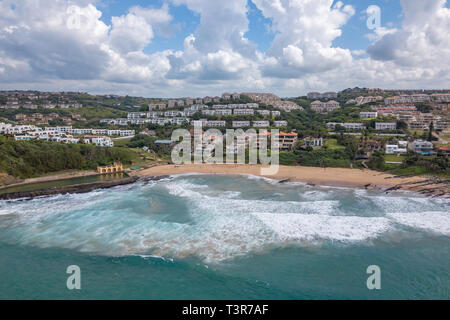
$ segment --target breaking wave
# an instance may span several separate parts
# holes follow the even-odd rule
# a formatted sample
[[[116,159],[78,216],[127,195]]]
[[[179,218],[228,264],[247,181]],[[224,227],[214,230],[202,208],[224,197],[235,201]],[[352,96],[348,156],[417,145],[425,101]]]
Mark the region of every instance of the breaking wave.
[[[450,236],[450,218],[448,200],[421,198],[415,195],[407,196],[403,194],[383,195],[360,190],[331,188],[315,188],[301,184],[287,184],[279,185],[270,180],[241,177],[194,176],[190,175],[146,184],[141,183],[83,194],[55,196],[28,201],[0,202],[0,241],[43,247],[61,247],[96,254],[114,256],[135,255],[182,259],[188,257],[197,257],[206,263],[216,263],[249,254],[265,252],[274,248],[292,245],[318,245],[329,242],[337,242],[345,244],[363,243],[380,238],[385,234],[407,229],[411,232],[428,232],[446,236]]]

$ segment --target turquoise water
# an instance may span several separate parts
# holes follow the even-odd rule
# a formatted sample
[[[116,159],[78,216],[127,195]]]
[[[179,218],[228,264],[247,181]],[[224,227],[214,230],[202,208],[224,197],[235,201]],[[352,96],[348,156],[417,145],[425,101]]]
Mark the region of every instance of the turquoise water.
[[[450,299],[450,204],[448,200],[424,198],[412,193],[385,194],[371,191],[340,188],[312,187],[300,183],[280,184],[273,180],[242,176],[185,175],[148,183],[143,182],[84,194],[55,196],[25,201],[0,202],[0,299],[310,299]],[[82,290],[70,292],[66,287],[68,265],[77,265],[81,268]],[[377,264],[381,269],[381,290],[368,291],[366,268]]]

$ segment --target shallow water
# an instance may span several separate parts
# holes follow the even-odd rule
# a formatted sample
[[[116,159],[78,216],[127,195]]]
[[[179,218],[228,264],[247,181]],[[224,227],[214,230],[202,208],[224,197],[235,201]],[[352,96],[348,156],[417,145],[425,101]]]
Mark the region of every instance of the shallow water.
[[[147,184],[143,182],[84,194],[54,196],[25,201],[0,202],[0,298],[58,298],[213,299],[405,299],[450,299],[450,204],[448,200],[425,198],[412,193],[398,193],[387,195],[378,192],[344,188],[312,187],[299,183],[278,184],[275,180],[246,176],[183,175]],[[77,264],[82,269],[82,291],[73,292],[66,289],[66,267]],[[382,273],[382,290],[368,291],[366,269],[370,265],[379,265]]]
[[[24,192],[41,190],[71,186],[82,184],[86,184],[100,182],[106,182],[121,179],[128,177],[127,173],[116,173],[114,174],[94,175],[72,178],[57,180],[26,184],[0,189],[0,194],[3,194],[19,192]]]

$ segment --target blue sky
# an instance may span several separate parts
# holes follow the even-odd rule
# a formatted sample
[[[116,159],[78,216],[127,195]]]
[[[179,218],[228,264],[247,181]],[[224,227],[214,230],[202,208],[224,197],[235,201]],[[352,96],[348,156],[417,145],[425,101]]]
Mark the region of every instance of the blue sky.
[[[336,46],[348,48],[352,50],[362,50],[366,48],[370,45],[369,39],[365,36],[368,32],[366,25],[366,19],[365,10],[371,5],[377,5],[381,8],[382,16],[382,26],[392,28],[398,27],[401,23],[402,8],[399,1],[393,0],[380,0],[376,1],[364,0],[348,0],[343,3],[352,5],[357,10],[355,14],[342,29],[342,36],[336,39],[333,43]],[[150,53],[168,49],[183,50],[183,41],[189,34],[193,34],[200,23],[200,16],[187,8],[186,5],[177,5],[169,4],[171,14],[174,18],[174,23],[177,24],[177,32],[171,37],[164,37],[157,35],[152,42],[144,51]],[[249,10],[247,16],[249,20],[249,30],[246,34],[247,38],[258,45],[258,48],[262,51],[266,51],[270,46],[275,35],[270,29],[272,23],[271,19],[267,19],[251,0],[248,3]],[[100,6],[103,14],[101,20],[110,25],[112,16],[120,16],[126,14],[131,7],[136,6],[158,8],[165,2],[161,0],[103,0]]]
[[[450,12],[448,0],[231,0],[223,1],[203,0],[0,0],[0,89],[78,90],[96,93],[109,93],[164,97],[218,95],[226,91],[247,91],[272,92],[282,96],[297,96],[312,91],[331,91],[357,86],[389,88],[450,88]],[[381,9],[381,26],[374,30],[368,30],[366,9],[373,4]]]

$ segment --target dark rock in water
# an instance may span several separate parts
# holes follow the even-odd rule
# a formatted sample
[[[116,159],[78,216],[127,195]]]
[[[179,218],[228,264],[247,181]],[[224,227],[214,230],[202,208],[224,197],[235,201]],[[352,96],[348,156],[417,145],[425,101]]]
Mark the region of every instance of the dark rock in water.
[[[281,184],[291,182],[291,179],[285,179],[278,182]]]
[[[146,182],[153,181],[159,181],[165,179],[169,179],[173,178],[169,175],[163,175],[161,176],[152,176],[140,178],[139,180],[144,181],[148,181]]]
[[[5,194],[0,194],[0,200],[27,199],[44,196],[48,196],[52,195],[63,194],[87,193],[97,189],[102,189],[111,188],[117,186],[129,184],[136,182],[139,179],[135,177],[127,177],[127,178],[115,180],[101,182],[97,182],[77,185],[66,186],[40,190],[21,192],[17,192]]]

